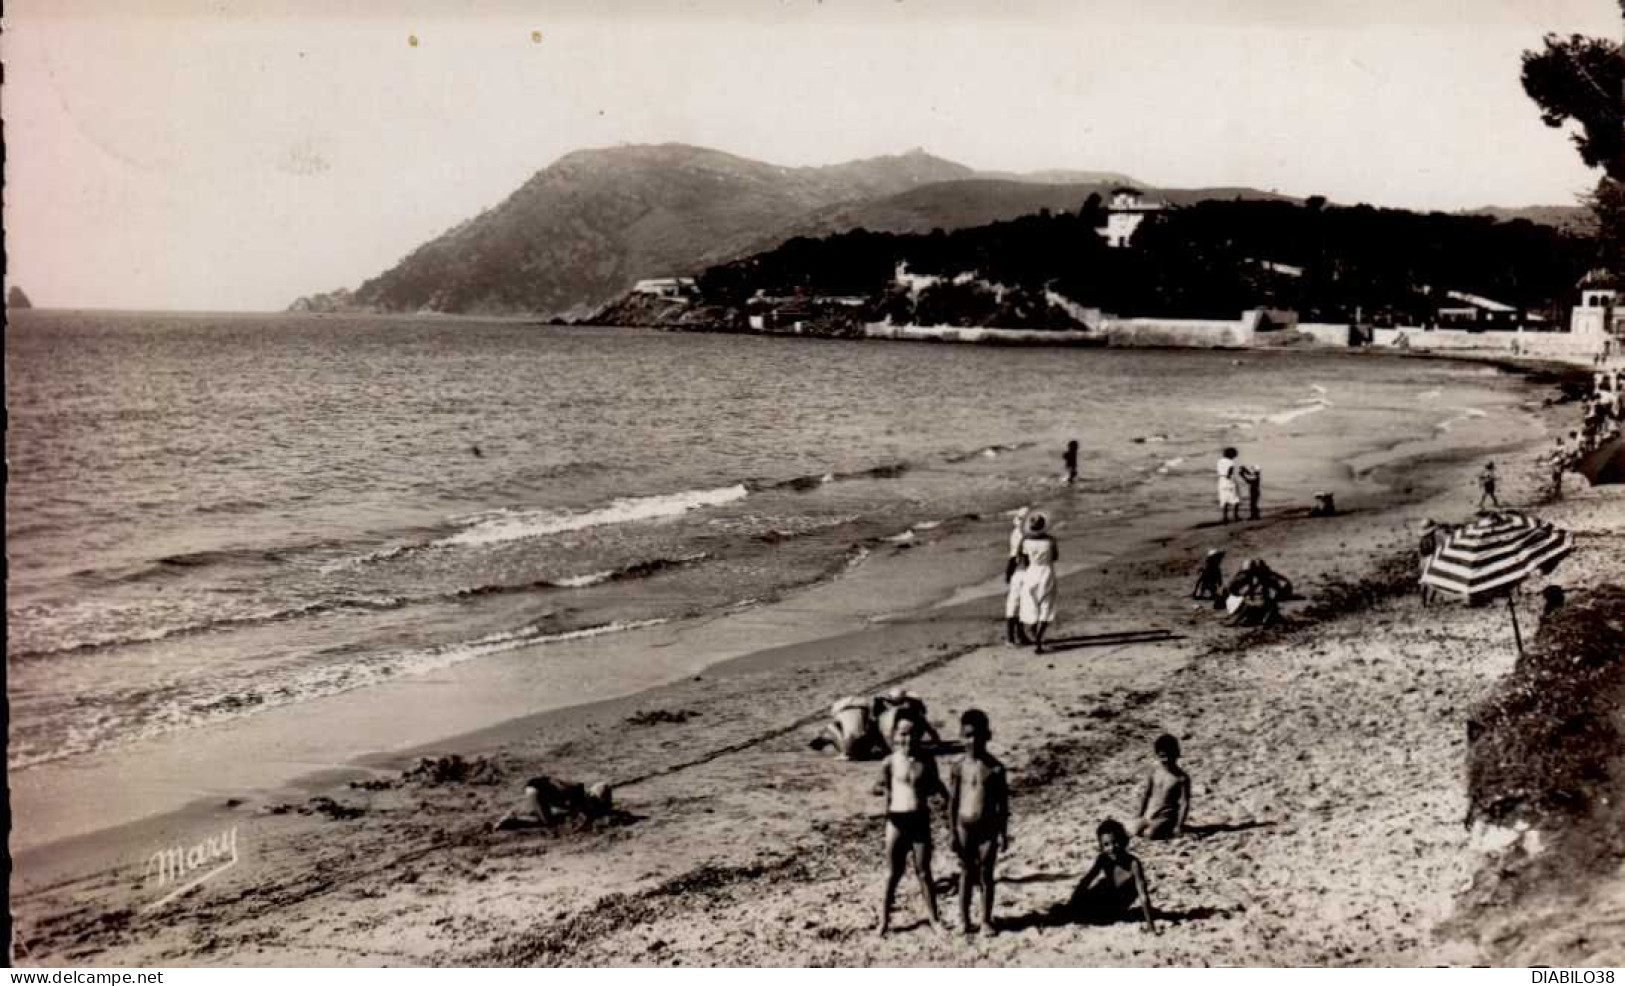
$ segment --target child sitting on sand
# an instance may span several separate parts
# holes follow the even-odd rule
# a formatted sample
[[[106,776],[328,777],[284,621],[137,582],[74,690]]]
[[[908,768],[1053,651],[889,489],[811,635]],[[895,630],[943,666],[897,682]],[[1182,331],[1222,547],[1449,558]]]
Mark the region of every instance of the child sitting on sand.
[[[886,846],[888,867],[878,931],[881,936],[888,932],[895,891],[911,855],[932,929],[944,933],[936,902],[930,865],[932,849],[929,797],[938,794],[947,795],[933,756],[923,750],[912,717],[902,717],[897,720],[892,740],[893,751],[884,762],[876,792],[886,797]]]
[[[1024,591],[1029,562],[1024,554],[1012,560],[1016,566],[1009,580],[1005,609],[1007,644],[1025,646],[1031,643],[1021,619],[1021,601]]]
[[[893,736],[898,723],[906,719],[913,722],[916,735],[920,742],[929,742],[934,745],[941,745],[940,736],[928,720],[926,703],[907,689],[895,688],[875,697],[873,706],[878,736],[885,740]]]
[[[1178,738],[1164,733],[1154,741],[1153,749],[1157,762],[1142,785],[1135,834],[1154,841],[1182,836],[1190,806],[1190,780],[1187,773],[1179,766],[1180,746]]]
[[[981,930],[984,937],[996,934],[992,916],[996,863],[999,850],[1008,848],[1008,784],[1004,766],[988,752],[987,745],[992,733],[987,715],[979,709],[969,709],[961,715],[961,735],[966,747],[966,756],[952,768],[950,788],[951,844],[959,858],[961,869],[959,905],[962,931],[968,936],[973,932],[969,916],[971,892],[979,886],[981,893]]]
[[[1226,552],[1219,549],[1209,549],[1198,574],[1191,598],[1196,599],[1218,599],[1223,585],[1222,563]]]
[[[1232,617],[1231,626],[1268,626],[1280,619],[1279,602],[1292,596],[1292,583],[1272,569],[1261,559],[1251,559],[1235,577],[1227,588],[1227,607]]]
[[[1147,931],[1156,932],[1147,884],[1140,861],[1128,852],[1129,836],[1123,825],[1114,819],[1107,819],[1098,826],[1097,833],[1101,852],[1073,894],[1068,909],[1077,921],[1092,924],[1110,924],[1126,919],[1133,920],[1137,909]]]

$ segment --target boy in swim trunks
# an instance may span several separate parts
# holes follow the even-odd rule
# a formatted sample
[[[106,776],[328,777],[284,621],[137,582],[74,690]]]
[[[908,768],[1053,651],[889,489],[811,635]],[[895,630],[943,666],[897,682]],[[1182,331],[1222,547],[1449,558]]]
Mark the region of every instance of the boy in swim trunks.
[[[961,715],[961,732],[967,753],[951,770],[950,807],[952,845],[960,860],[961,870],[959,906],[962,930],[968,937],[972,932],[969,914],[972,891],[979,886],[981,891],[981,931],[984,936],[996,935],[992,914],[995,879],[994,872],[999,850],[1008,848],[1008,784],[1004,766],[987,751],[991,731],[987,715],[979,709],[969,709]]]
[[[1142,785],[1135,834],[1155,841],[1182,836],[1190,805],[1190,780],[1187,773],[1179,766],[1180,746],[1177,737],[1164,733],[1154,741],[1154,751],[1157,762]]]
[[[1079,884],[1068,906],[1079,921],[1091,924],[1109,924],[1134,917],[1137,909],[1143,918],[1145,930],[1155,933],[1157,929],[1153,919],[1148,887],[1140,861],[1127,851],[1129,836],[1122,824],[1113,819],[1107,819],[1098,826],[1097,835],[1101,851],[1090,870]]]
[[[911,855],[932,928],[940,933],[944,932],[935,897],[930,866],[932,849],[929,797],[936,794],[947,795],[933,756],[921,749],[914,719],[901,716],[896,723],[892,746],[894,751],[884,762],[877,791],[886,797],[886,843],[888,870],[878,931],[881,936],[888,932],[895,893]]]

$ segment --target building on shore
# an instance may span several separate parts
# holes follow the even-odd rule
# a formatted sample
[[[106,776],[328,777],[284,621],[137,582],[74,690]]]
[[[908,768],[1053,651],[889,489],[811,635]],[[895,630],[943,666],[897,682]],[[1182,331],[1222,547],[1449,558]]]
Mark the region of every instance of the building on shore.
[[[637,280],[632,290],[636,294],[676,299],[691,296],[697,292],[696,280],[692,277],[675,276]]]
[[[1570,311],[1570,332],[1575,336],[1600,340],[1625,338],[1625,308],[1621,307],[1617,287],[1595,287],[1585,286],[1583,281],[1580,303]]]
[[[1146,200],[1138,189],[1124,186],[1113,190],[1110,202],[1106,209],[1107,218],[1105,226],[1098,231],[1110,247],[1121,248],[1128,246],[1134,234],[1148,217],[1162,210],[1163,204]]]
[[[1453,304],[1441,304],[1436,311],[1437,323],[1444,328],[1480,327],[1512,327],[1517,321],[1518,311],[1516,307],[1482,296],[1448,289],[1444,294]]]

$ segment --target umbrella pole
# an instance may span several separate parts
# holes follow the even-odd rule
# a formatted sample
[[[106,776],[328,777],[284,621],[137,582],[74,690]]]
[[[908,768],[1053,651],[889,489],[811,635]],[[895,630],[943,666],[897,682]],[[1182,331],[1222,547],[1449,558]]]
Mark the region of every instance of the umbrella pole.
[[[1521,635],[1512,595],[1508,594],[1507,599],[1508,607],[1511,618],[1518,655],[1521,659],[1523,655],[1523,650],[1521,642]]]

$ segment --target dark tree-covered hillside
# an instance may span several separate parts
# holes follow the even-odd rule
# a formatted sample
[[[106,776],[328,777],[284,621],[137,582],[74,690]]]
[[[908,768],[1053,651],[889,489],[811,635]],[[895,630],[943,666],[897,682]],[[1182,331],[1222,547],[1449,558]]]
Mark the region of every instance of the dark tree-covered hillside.
[[[1099,203],[1081,203],[1075,212],[1045,212],[987,226],[926,234],[887,234],[861,230],[819,239],[797,238],[777,249],[705,271],[699,282],[708,303],[739,305],[755,294],[861,295],[872,299],[874,317],[905,315],[890,287],[900,261],[913,273],[946,276],[974,272],[978,280],[1038,295],[1047,287],[1080,304],[1123,315],[1233,317],[1242,310],[1260,306],[1296,309],[1305,320],[1345,321],[1354,318],[1426,321],[1452,291],[1482,295],[1531,311],[1560,313],[1595,249],[1590,238],[1521,220],[1499,222],[1490,217],[1421,213],[1365,206],[1335,207],[1316,196],[1302,204],[1283,201],[1206,201],[1162,213],[1142,226],[1127,249],[1112,249],[1095,231]],[[933,298],[929,318],[943,321],[942,298]],[[966,294],[968,306],[982,310],[986,303]]]

